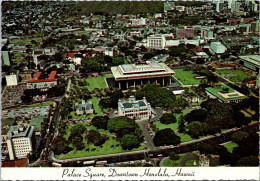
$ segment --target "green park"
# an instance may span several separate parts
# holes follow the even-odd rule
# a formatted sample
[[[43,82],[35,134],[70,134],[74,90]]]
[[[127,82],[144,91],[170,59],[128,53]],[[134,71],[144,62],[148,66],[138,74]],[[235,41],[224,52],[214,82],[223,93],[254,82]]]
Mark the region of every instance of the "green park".
[[[200,75],[195,74],[191,71],[186,70],[182,69],[176,69],[174,70],[176,74],[175,75],[175,76],[179,81],[185,85],[195,85],[200,84],[200,79],[196,79],[195,77]]]
[[[241,70],[216,70],[217,73],[225,77],[226,78],[227,78],[233,82],[241,82],[245,79],[250,79],[251,77],[251,75],[246,74],[245,71]]]

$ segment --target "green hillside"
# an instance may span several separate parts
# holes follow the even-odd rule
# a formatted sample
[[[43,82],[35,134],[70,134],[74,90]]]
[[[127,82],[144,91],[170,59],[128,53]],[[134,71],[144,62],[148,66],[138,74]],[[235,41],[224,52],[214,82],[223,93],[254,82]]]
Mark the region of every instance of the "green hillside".
[[[131,14],[144,13],[148,13],[163,12],[163,3],[165,2],[159,1],[150,1],[152,2],[147,1],[143,1],[139,2],[135,1],[114,1],[110,2],[106,1],[101,2],[97,1],[90,1],[86,2],[78,2],[76,6],[77,10],[81,11],[79,13],[85,14],[94,13],[99,13],[120,14]]]

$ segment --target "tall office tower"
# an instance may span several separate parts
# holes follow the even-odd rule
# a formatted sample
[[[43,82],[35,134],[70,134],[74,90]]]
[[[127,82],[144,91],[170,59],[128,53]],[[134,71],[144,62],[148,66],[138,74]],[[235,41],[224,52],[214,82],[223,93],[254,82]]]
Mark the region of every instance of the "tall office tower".
[[[35,137],[34,136],[34,126],[28,125],[19,125],[15,126],[11,126],[7,134],[7,143],[9,154],[10,160],[14,160],[16,158],[25,158],[31,152],[33,152],[34,148]]]
[[[220,4],[219,0],[216,2],[216,12],[217,12],[221,11],[219,9],[219,2]]]

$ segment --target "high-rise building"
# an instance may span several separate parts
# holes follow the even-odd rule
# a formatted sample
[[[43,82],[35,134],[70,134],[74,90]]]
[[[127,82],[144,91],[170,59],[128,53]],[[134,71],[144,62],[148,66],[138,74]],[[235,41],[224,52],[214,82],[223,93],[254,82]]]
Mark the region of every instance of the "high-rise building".
[[[19,125],[15,126],[11,126],[7,134],[7,143],[9,154],[10,160],[14,160],[16,158],[22,158],[27,157],[27,156],[29,153],[34,151],[34,144],[35,140],[34,133],[34,126],[28,125]]]
[[[219,0],[216,2],[216,12],[220,12],[219,8],[219,4],[220,4]]]
[[[183,28],[178,28],[176,32],[177,32],[177,37],[178,39],[189,38],[193,38],[194,36],[194,28],[192,27],[181,27]]]

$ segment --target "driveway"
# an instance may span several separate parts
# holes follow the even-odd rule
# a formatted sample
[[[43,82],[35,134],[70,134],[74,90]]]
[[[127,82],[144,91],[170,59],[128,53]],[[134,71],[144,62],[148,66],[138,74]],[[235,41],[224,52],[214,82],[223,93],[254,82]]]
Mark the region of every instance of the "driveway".
[[[144,125],[147,124],[148,124],[148,120],[136,120],[136,122],[139,126],[143,133],[143,137],[144,135],[146,142],[147,140],[147,143],[143,143],[152,150],[156,149],[155,148],[154,144],[153,143],[153,139],[150,135],[150,134]]]

